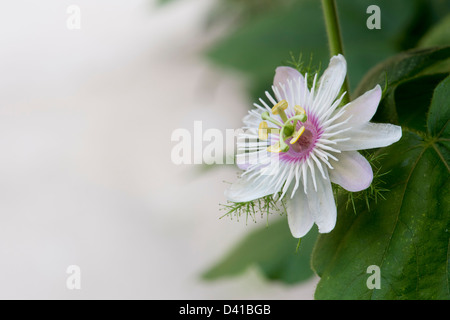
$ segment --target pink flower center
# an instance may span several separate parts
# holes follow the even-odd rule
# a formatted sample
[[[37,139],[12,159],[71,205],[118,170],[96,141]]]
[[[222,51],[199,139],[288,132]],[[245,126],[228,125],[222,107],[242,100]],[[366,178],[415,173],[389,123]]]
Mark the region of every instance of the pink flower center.
[[[302,125],[305,125],[305,130],[302,135],[297,142],[292,145],[290,143],[290,138],[285,141],[290,147],[288,151],[280,154],[280,161],[293,162],[305,161],[308,159],[311,152],[314,148],[323,131],[320,127],[316,118],[314,115],[308,115],[308,120],[304,123],[298,123],[296,130],[299,130]]]

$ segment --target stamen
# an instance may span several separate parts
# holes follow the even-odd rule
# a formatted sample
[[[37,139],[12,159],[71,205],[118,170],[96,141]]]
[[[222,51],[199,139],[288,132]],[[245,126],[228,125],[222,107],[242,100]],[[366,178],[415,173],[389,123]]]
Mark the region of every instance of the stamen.
[[[281,119],[282,117],[283,122],[287,122],[288,120],[284,110],[285,110],[288,108],[288,104],[286,100],[282,100],[276,104],[272,109],[272,113],[275,115],[280,115]]]
[[[294,110],[295,108],[296,115],[302,114],[306,114],[306,111],[301,106],[297,105],[295,105]]]
[[[274,153],[280,153],[281,151],[280,143],[279,141],[277,142],[276,143],[272,145],[267,148],[267,151]]]
[[[280,133],[280,129],[276,128],[269,128],[266,121],[262,121],[259,126],[258,133],[258,138],[261,140],[267,140],[268,138],[269,133],[272,134],[278,134]]]
[[[267,122],[263,121],[262,121],[259,126],[258,132],[258,136],[260,140],[267,140],[268,138],[268,127]]]
[[[297,142],[300,137],[301,137],[305,130],[305,127],[303,126],[292,136],[294,137],[290,140],[290,144],[293,144]]]
[[[307,119],[306,115],[306,111],[300,106],[299,105],[295,105],[294,108],[296,117],[299,118],[299,116],[304,117],[299,121],[305,122]],[[294,128],[295,126],[296,128],[298,119],[295,119],[294,122]]]

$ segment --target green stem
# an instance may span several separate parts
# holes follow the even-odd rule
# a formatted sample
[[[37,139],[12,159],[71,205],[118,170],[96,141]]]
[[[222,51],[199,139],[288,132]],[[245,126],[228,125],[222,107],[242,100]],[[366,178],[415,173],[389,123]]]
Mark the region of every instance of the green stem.
[[[325,22],[329,45],[330,52],[330,56],[334,56],[338,54],[344,54],[342,39],[340,28],[335,0],[322,0],[322,6]],[[348,81],[348,77],[346,76],[341,92],[342,94],[345,90],[347,93],[344,97],[342,103],[345,104],[350,101],[350,93]]]
[[[270,114],[267,112],[263,112],[261,115],[262,120],[265,120],[270,122],[280,127],[283,127],[283,124],[276,120],[270,117]]]

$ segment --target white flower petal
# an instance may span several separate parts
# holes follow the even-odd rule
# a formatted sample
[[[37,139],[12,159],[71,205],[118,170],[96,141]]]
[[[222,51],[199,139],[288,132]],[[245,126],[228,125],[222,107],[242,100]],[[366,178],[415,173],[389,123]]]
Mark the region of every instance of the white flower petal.
[[[289,67],[281,66],[283,67],[277,67],[275,73],[273,84],[278,91],[281,99],[287,100],[289,104],[300,104],[301,99],[302,101],[307,97],[300,97],[309,94],[306,84],[305,79],[301,73],[297,70],[293,68]]]
[[[235,158],[236,162],[236,165],[242,170],[248,170],[251,166],[256,166],[260,167],[261,165],[269,163],[271,161],[270,157],[271,156],[267,154],[267,150],[263,149],[258,151],[238,153]]]
[[[370,121],[374,115],[378,107],[379,103],[381,99],[382,93],[381,87],[378,84],[373,90],[368,91],[356,99],[344,106],[345,111],[342,115],[333,122],[342,122],[348,119],[346,127],[357,126],[361,125]]]
[[[263,176],[257,176],[250,179],[241,178],[231,185],[230,188],[225,191],[225,196],[229,201],[236,202],[246,202],[250,201],[269,195],[273,194],[278,190],[274,190],[274,185],[266,183],[261,184],[258,178]],[[259,187],[255,187],[255,184],[260,184]],[[267,175],[266,180],[270,179]]]
[[[244,175],[249,172],[247,171],[234,183],[225,192],[225,196],[229,201],[236,202],[248,202],[265,196],[274,194],[280,191],[283,181],[285,181],[289,172],[290,166],[284,165],[280,162],[273,160],[267,165],[262,165],[258,167],[251,167],[252,171],[250,175]]]
[[[333,193],[330,180],[327,178],[327,180],[323,179],[321,175],[316,177],[317,183],[317,192],[310,189],[307,194],[310,211],[313,218],[315,222],[318,226],[320,233],[327,233],[333,230],[335,226],[337,217],[337,211]],[[325,174],[327,176],[329,175],[326,172]]]
[[[348,191],[357,192],[365,189],[369,187],[373,178],[373,172],[368,160],[356,151],[342,152],[338,157],[339,161],[330,160],[330,162],[334,169],[329,171],[329,175],[332,182],[338,184]]]
[[[346,132],[341,136],[336,136],[337,139],[342,138],[350,138],[348,141],[339,141],[336,148],[342,151],[348,151],[369,149],[382,147],[390,145],[400,140],[402,133],[401,127],[392,124],[376,123],[370,123],[370,122],[356,128],[352,128]]]
[[[253,109],[252,111],[251,109],[245,117],[244,115],[243,122],[247,127],[251,128],[255,128],[257,129],[259,125],[262,120],[261,115],[263,111],[260,109]]]
[[[288,87],[285,89],[289,88],[288,84],[288,80],[295,81],[300,81],[304,83],[304,78],[302,74],[297,70],[293,68],[289,67],[282,66],[276,68],[273,84],[273,85],[279,89],[281,94],[283,92],[282,88],[279,83]],[[283,97],[284,99],[287,97]]]
[[[251,165],[251,163],[249,162],[241,162],[237,161],[237,163],[236,163],[239,169],[243,170],[247,170]]]
[[[318,89],[314,102],[314,109],[319,113],[321,113],[317,115],[319,116],[324,112],[326,112],[338,95],[344,82],[346,75],[347,67],[345,58],[340,54],[331,58],[329,65],[319,80]]]
[[[300,238],[307,234],[312,227],[314,223],[314,221],[311,215],[306,194],[301,190],[295,193],[294,197],[287,202],[287,210],[288,222],[290,230],[292,234],[295,238]]]

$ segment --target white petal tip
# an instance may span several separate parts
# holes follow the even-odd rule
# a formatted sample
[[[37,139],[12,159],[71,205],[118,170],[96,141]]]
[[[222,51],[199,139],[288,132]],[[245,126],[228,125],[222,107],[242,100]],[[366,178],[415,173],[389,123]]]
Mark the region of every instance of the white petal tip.
[[[319,228],[318,232],[322,234],[330,233],[334,228],[334,226],[331,228]]]

